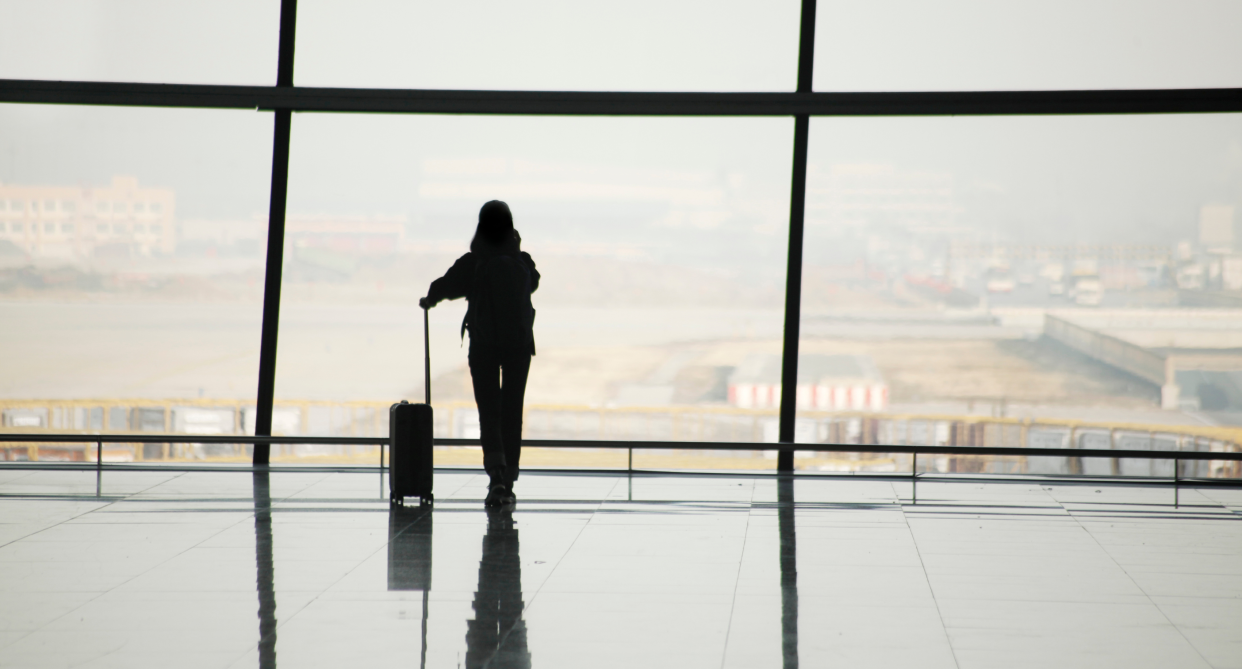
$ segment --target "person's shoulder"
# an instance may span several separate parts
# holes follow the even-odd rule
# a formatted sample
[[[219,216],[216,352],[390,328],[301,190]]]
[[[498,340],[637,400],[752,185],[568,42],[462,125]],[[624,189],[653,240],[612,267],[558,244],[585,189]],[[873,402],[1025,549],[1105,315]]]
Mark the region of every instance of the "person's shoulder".
[[[471,253],[467,252],[456,260],[447,272],[446,276],[458,277],[462,276],[463,272],[467,272],[475,267],[475,263]]]

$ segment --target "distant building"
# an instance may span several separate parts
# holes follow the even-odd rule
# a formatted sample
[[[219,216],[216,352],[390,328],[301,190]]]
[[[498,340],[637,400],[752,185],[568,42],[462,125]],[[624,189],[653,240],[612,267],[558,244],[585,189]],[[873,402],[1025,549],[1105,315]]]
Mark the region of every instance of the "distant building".
[[[1200,208],[1199,228],[1200,242],[1207,250],[1222,249],[1227,250],[1232,248],[1234,239],[1234,205],[1206,205]]]
[[[340,253],[363,255],[386,255],[398,253],[405,238],[406,218],[402,216],[376,215],[291,215],[286,224],[286,238],[295,248],[311,248],[324,249]]]
[[[869,356],[861,355],[802,355],[799,360],[798,371],[797,406],[798,410],[839,411],[882,411],[887,408],[889,391],[887,384]],[[778,408],[781,402],[781,357],[776,355],[753,355],[748,357],[737,367],[729,378],[728,391],[729,404],[741,408]]]
[[[956,201],[954,176],[946,173],[902,171],[891,165],[877,164],[836,164],[823,171],[812,167],[808,173],[806,209],[808,224],[861,225],[882,221],[897,223],[912,228],[941,229],[954,226],[960,208]]]
[[[1242,256],[1234,255],[1222,258],[1222,288],[1226,290],[1235,291],[1242,291]]]
[[[405,242],[406,217],[397,215],[320,215],[291,214],[286,218],[285,235],[288,246],[294,249],[317,249],[340,254],[369,256],[394,254],[400,251]],[[182,253],[186,255],[258,255],[266,251],[268,222],[263,215],[248,219],[234,220],[187,220],[182,225]]]
[[[140,187],[136,178],[117,176],[108,187],[71,186],[37,186],[0,184],[0,244],[7,242],[33,257],[75,259],[96,256],[129,257],[135,255],[170,254],[176,247],[175,210],[176,199],[173,190]]]

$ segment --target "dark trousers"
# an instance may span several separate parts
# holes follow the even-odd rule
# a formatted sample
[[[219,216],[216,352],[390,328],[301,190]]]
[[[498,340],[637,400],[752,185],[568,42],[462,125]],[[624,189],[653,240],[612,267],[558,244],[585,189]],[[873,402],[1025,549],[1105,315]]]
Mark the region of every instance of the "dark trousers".
[[[490,351],[479,351],[472,347],[469,353],[469,363],[476,402],[478,408],[485,470],[493,477],[501,475],[510,483],[518,478],[521,443],[524,397],[531,358],[529,353],[516,354]]]

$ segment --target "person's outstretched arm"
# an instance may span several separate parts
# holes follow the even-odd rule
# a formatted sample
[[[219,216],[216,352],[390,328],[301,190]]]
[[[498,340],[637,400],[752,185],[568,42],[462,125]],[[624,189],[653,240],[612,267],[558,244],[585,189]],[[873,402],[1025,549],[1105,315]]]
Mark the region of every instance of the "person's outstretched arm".
[[[419,307],[426,309],[432,308],[441,301],[463,298],[468,295],[474,267],[472,254],[468,253],[458,259],[442,277],[432,282],[425,297],[419,299]]]

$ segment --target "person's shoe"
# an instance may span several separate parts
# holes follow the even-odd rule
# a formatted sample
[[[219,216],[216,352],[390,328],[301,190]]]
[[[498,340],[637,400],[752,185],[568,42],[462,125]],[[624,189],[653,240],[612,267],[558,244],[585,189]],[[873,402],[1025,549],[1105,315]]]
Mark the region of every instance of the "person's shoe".
[[[494,507],[501,506],[508,503],[511,495],[505,485],[501,483],[496,483],[489,486],[488,493],[484,501],[485,506],[490,507]]]

